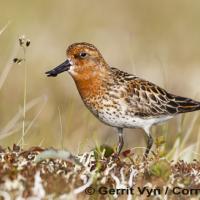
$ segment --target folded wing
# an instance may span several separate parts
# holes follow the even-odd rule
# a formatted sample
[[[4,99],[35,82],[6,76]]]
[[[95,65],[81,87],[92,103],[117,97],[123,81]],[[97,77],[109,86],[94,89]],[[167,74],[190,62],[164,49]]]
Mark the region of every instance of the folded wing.
[[[157,117],[169,115],[175,115],[180,113],[191,112],[198,110],[200,110],[200,102],[187,98],[174,95],[169,93],[165,90],[159,87],[152,83],[136,77],[125,74],[124,82],[126,85],[126,94],[123,94],[125,102],[130,105],[128,107],[128,112],[134,113],[135,116],[146,117],[153,117],[151,116]]]

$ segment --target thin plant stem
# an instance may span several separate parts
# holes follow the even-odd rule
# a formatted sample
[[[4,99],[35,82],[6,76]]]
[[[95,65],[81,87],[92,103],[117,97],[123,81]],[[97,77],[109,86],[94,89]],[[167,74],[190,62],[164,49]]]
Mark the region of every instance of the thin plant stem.
[[[8,21],[6,25],[0,30],[0,35],[6,30],[9,25],[10,25],[11,21]]]
[[[58,108],[59,117],[60,125],[60,131],[61,139],[60,144],[61,142],[61,148],[63,149],[64,148],[63,141],[63,132],[62,119],[59,105]]]
[[[4,84],[7,79],[9,73],[13,65],[13,61],[12,63],[11,61],[14,56],[15,58],[19,50],[19,48],[20,47],[16,46],[13,51],[8,63],[6,65],[2,72],[1,71],[0,78],[0,91],[1,89],[2,88]]]
[[[39,111],[33,119],[29,124],[26,129],[24,133],[24,138],[28,133],[28,132],[31,128],[40,115],[43,110],[44,106],[45,107],[47,100],[46,96],[44,96],[44,101]],[[23,137],[21,137],[18,142],[17,144],[18,146],[21,142]],[[27,102],[26,104],[26,113],[27,111]]]
[[[23,104],[23,113],[22,128],[22,141],[21,145],[23,149],[24,144],[25,130],[26,113],[26,109],[27,93],[27,71],[26,56],[26,51],[25,47],[23,47],[24,59],[24,89]]]

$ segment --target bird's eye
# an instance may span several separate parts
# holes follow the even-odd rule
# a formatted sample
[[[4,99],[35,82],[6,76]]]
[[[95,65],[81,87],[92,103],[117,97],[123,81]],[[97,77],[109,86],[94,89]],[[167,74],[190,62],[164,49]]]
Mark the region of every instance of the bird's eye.
[[[87,57],[88,54],[84,52],[81,52],[80,55],[81,58],[83,58]]]

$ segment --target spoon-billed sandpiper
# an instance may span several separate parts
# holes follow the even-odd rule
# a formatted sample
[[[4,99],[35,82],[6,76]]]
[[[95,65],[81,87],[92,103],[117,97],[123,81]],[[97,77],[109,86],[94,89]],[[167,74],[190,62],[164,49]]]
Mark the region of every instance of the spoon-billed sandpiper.
[[[153,140],[149,129],[154,125],[170,119],[178,114],[200,110],[200,102],[187,98],[174,95],[154,84],[138,77],[109,66],[104,59],[99,51],[94,45],[82,42],[84,43],[74,43],[68,47],[66,53],[67,57],[66,61],[57,67],[45,73],[54,77],[67,70],[74,80],[81,97],[86,106],[99,120],[108,125],[117,128],[119,139],[117,150],[118,155],[121,151],[124,143],[123,138],[123,128],[143,128],[147,137],[147,146],[145,154],[146,158],[153,144]]]

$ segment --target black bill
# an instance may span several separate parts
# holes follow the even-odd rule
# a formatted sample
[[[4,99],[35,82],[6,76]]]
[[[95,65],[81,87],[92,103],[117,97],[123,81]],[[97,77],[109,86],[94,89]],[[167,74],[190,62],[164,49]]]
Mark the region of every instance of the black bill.
[[[51,70],[46,72],[45,75],[46,73],[49,78],[51,76],[54,77],[61,73],[65,71],[68,71],[70,68],[71,64],[69,60],[67,59],[66,61],[58,66]]]

